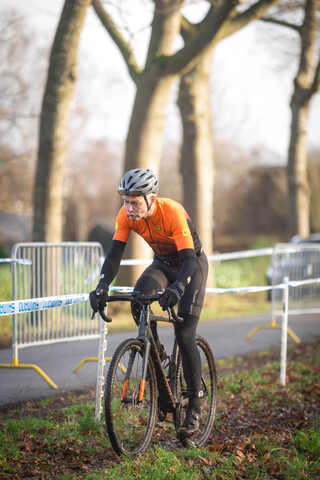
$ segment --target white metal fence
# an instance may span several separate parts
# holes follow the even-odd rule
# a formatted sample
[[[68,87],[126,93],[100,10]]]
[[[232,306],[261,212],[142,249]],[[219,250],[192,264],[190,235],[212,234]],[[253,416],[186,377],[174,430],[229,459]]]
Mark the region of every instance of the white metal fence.
[[[97,404],[101,404],[101,386],[103,382],[104,353],[106,349],[106,338],[107,330],[104,322],[99,323],[98,318],[91,320],[88,294],[97,284],[103,258],[103,251],[100,244],[89,242],[69,242],[65,243],[28,243],[14,245],[10,261],[13,278],[13,291],[12,302],[0,302],[0,315],[13,314],[13,363],[9,365],[0,365],[0,367],[34,368],[51,386],[56,387],[36,365],[18,365],[18,349],[34,345],[93,338],[100,338],[99,357],[97,376],[97,396]],[[272,291],[272,317],[279,312],[283,316],[284,301],[283,296],[284,288],[289,288],[289,313],[320,311],[320,247],[313,245],[294,246],[290,244],[279,244],[272,248],[212,255],[208,257],[210,262],[229,260],[267,255],[272,255],[272,286],[254,286],[225,289],[207,288],[207,293],[247,292]],[[124,260],[121,265],[134,265],[150,263],[150,260]],[[251,333],[249,339],[260,328],[278,328],[272,318],[271,325],[260,326]],[[113,287],[112,290],[122,290],[130,291],[130,287]],[[284,276],[288,278],[287,286],[283,285]]]
[[[271,265],[269,271],[269,276],[273,286],[277,285],[283,281],[284,277],[288,277],[290,281],[304,281],[320,277],[320,245],[314,244],[300,244],[294,245],[290,243],[281,243],[274,246],[271,259]],[[316,284],[310,284],[306,283],[298,288],[289,287],[289,315],[312,313],[316,313],[320,312],[320,286]],[[282,292],[277,289],[272,289],[271,298],[271,315],[273,319],[282,314]]]
[[[19,349],[27,347],[65,341],[83,340],[93,338],[100,338],[100,326],[98,318],[91,320],[89,303],[83,301],[88,299],[88,294],[78,292],[88,292],[94,289],[97,283],[103,259],[103,250],[101,244],[89,242],[65,242],[63,243],[19,243],[13,247],[10,261],[12,274],[12,301],[0,303],[0,315],[12,314],[12,364],[1,364],[0,368],[15,368],[34,369],[52,388],[57,388],[56,384],[43,372],[39,366],[32,364],[19,364],[18,355]]]
[[[15,245],[12,251],[12,257],[14,261],[11,266],[12,272],[12,300],[18,300],[31,299],[56,296],[56,306],[60,306],[58,297],[62,295],[72,295],[90,291],[96,286],[100,271],[103,254],[103,249],[99,243],[79,242],[66,242],[64,243],[20,243]],[[61,308],[53,308],[55,300],[47,301],[46,308],[36,311],[32,311],[32,304],[21,303],[21,310],[19,315],[13,315],[13,343],[22,348],[32,345],[91,338],[99,336],[99,325],[97,321],[91,321],[88,302],[73,304],[71,300]],[[19,258],[31,261],[30,265],[18,262]]]

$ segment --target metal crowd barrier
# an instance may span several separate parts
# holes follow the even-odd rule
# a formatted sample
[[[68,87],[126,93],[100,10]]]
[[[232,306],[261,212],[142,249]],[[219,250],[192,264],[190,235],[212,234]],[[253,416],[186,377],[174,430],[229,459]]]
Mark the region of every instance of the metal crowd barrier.
[[[18,361],[18,349],[30,346],[56,342],[100,338],[99,357],[84,359],[75,370],[76,371],[87,361],[99,361],[97,374],[101,383],[105,358],[101,359],[101,352],[105,352],[107,330],[105,324],[90,320],[88,293],[80,294],[78,292],[89,292],[96,286],[103,258],[103,251],[100,244],[88,242],[77,243],[69,242],[54,244],[38,243],[18,244],[13,248],[11,262],[13,277],[13,301],[0,303],[0,316],[13,313],[13,364],[1,364],[0,367],[15,368],[33,368],[55,389],[56,385],[35,365],[21,365]],[[244,287],[227,289],[207,288],[206,293],[219,293],[271,291],[274,299],[277,291],[282,318],[284,305],[283,294],[284,289],[288,290],[289,300],[295,299],[298,294],[291,291],[315,292],[315,308],[319,311],[320,298],[319,294],[320,272],[320,248],[313,246],[292,246],[292,244],[281,244],[271,248],[221,254],[215,254],[208,257],[210,262],[267,255],[272,255],[272,271],[282,273],[273,277],[272,286],[262,287]],[[294,271],[287,268],[296,263],[290,255],[300,253],[307,266]],[[248,335],[249,339],[262,328],[284,328],[272,318],[270,324],[259,325]],[[150,259],[144,260],[123,260],[121,265],[145,264],[150,263]],[[288,326],[287,331],[297,343],[301,341]],[[111,287],[117,291],[130,291],[130,287]],[[290,281],[285,288],[282,283],[284,277],[289,277]],[[308,281],[308,275],[314,277]],[[308,301],[314,297],[307,296]],[[296,312],[290,308],[289,313]],[[97,404],[102,402],[100,397]],[[274,305],[272,301],[272,313]]]
[[[281,243],[275,245],[272,252],[270,273],[272,277],[272,285],[276,285],[282,282],[285,276],[289,277],[290,281],[301,281],[320,277],[320,245],[313,243],[303,244]],[[289,314],[292,315],[312,313],[320,313],[320,289],[319,285],[306,283],[300,288],[289,288]],[[281,292],[277,289],[273,289],[271,293],[271,321],[275,323],[277,317],[282,316],[282,297]]]
[[[12,313],[12,364],[1,364],[0,368],[31,368],[37,371],[53,388],[58,388],[37,365],[27,365],[19,364],[18,355],[19,350],[30,346],[50,344],[58,342],[84,340],[100,337],[99,320],[90,320],[90,312],[89,303],[76,298],[80,292],[88,292],[95,288],[99,277],[103,255],[103,250],[100,243],[86,242],[64,242],[62,243],[18,243],[13,247],[11,258],[12,284],[12,302],[7,302],[1,308],[8,309],[7,313]]]

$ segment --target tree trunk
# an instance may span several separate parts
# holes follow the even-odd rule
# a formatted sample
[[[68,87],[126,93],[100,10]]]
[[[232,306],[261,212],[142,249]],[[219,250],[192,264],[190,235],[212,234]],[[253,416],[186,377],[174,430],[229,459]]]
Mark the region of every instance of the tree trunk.
[[[66,143],[67,123],[70,103],[76,80],[76,63],[79,38],[82,30],[87,8],[92,0],[66,0],[64,6],[54,41],[50,57],[50,63],[46,87],[43,100],[40,123],[38,158],[34,194],[33,241],[44,241],[57,242],[62,240],[63,222],[63,184],[66,153]]]
[[[176,77],[186,73],[207,55],[210,59],[210,52],[216,43],[222,38],[241,28],[259,16],[278,0],[260,0],[243,14],[236,15],[237,0],[233,2],[225,1],[212,3],[205,18],[198,25],[192,25],[192,33],[184,47],[173,53],[174,42],[180,33],[182,0],[155,0],[155,9],[150,42],[146,65],[143,71],[139,69],[130,46],[122,37],[108,13],[104,9],[100,0],[93,0],[93,7],[112,38],[119,47],[131,75],[137,86],[137,91],[128,134],[125,161],[125,170],[139,167],[152,168],[158,173],[161,155],[163,130],[168,99],[172,82]],[[212,220],[213,197],[212,146],[210,142],[212,138],[210,113],[206,112],[208,124],[203,121],[201,127],[197,126],[197,144],[193,149],[193,158],[197,158],[197,165],[202,164],[200,168],[191,167],[190,171],[198,173],[195,179],[195,197],[197,190],[208,196],[204,199],[198,199],[195,216],[201,216],[201,230],[206,221],[202,215],[210,222],[202,235],[206,250],[211,252]],[[145,256],[142,246],[133,241],[126,249],[126,257],[139,257]],[[201,98],[197,104],[198,112],[204,112],[207,106]],[[193,210],[189,201],[186,206],[193,217]],[[209,211],[200,213],[200,205],[202,201],[206,204],[201,209]],[[205,80],[201,88],[209,88]],[[206,101],[210,94],[207,90]],[[204,148],[204,154],[199,152]]]
[[[136,168],[150,168],[158,172],[162,151],[162,142],[168,102],[172,84],[177,75],[165,74],[163,70],[167,56],[174,54],[174,43],[180,32],[180,22],[181,16],[180,9],[182,5],[181,0],[176,0],[170,4],[167,0],[156,0],[155,9],[146,67],[136,82],[137,88],[127,139],[124,170],[127,171]],[[133,234],[126,248],[125,258],[147,258],[151,256],[150,247]],[[142,270],[139,266],[130,268],[130,271],[126,273],[126,280],[133,283]],[[123,281],[121,273],[118,281]]]
[[[297,234],[303,237],[307,237],[310,233],[310,191],[307,173],[307,128],[310,98],[319,88],[319,80],[315,82],[314,63],[316,42],[317,20],[317,0],[306,0],[305,13],[304,21],[299,30],[301,41],[301,49],[300,62],[298,72],[294,82],[294,91],[291,102],[292,119],[291,128],[291,134],[288,155],[288,227],[290,236]]]
[[[293,95],[291,103],[291,109],[292,115],[290,145],[289,146],[287,171],[288,183],[288,228],[290,237],[296,234],[306,238],[310,233],[310,191],[307,172],[307,127],[309,112],[309,101],[306,102],[304,96],[296,89]]]
[[[175,77],[171,76],[162,77],[160,69],[153,66],[151,70],[143,73],[137,84],[137,90],[130,123],[127,139],[125,158],[125,171],[135,168],[150,168],[158,172],[161,157],[163,133],[166,117],[167,106],[172,84]]]
[[[213,48],[192,70],[181,78],[178,103],[180,109],[183,127],[183,141],[181,150],[180,169],[183,180],[183,203],[197,229],[205,251],[210,255],[213,250],[213,202],[214,180],[214,161],[210,98],[210,77],[213,53]]]

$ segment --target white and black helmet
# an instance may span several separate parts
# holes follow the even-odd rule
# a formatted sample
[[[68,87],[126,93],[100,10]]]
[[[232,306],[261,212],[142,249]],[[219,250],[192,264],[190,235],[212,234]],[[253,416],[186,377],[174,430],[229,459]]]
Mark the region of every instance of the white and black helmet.
[[[144,196],[158,191],[158,180],[156,175],[153,170],[149,169],[144,169],[141,168],[128,171],[123,177],[121,181],[117,192],[121,195],[136,196]]]

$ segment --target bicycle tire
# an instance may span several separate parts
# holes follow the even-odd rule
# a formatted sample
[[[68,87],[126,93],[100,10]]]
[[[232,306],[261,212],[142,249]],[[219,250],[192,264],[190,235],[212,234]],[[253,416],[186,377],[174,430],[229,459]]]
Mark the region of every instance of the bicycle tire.
[[[145,384],[144,395],[142,402],[138,401],[143,361],[145,350],[143,342],[135,339],[130,339],[122,342],[118,347],[112,358],[109,368],[106,380],[105,393],[105,416],[106,426],[110,441],[113,448],[118,455],[135,455],[145,450],[148,446],[152,437],[155,425],[157,409],[157,386],[155,373],[152,360],[149,356],[148,364],[147,377]],[[130,376],[127,383],[125,397],[123,398],[125,374],[129,363],[131,353],[134,358]]]
[[[201,399],[201,412],[202,412],[199,429],[191,439],[187,439],[182,442],[186,446],[190,444],[197,446],[203,446],[209,438],[214,422],[216,412],[218,384],[216,366],[214,356],[210,346],[206,340],[197,334],[196,343],[200,353],[202,366],[202,386],[203,396]],[[177,424],[177,428],[182,425],[185,417],[185,413],[188,405],[186,384],[183,373],[181,353],[179,352],[177,363],[177,372],[176,393],[181,406],[179,417]]]

